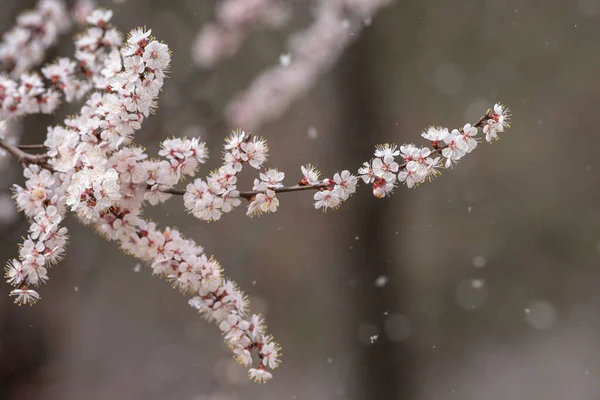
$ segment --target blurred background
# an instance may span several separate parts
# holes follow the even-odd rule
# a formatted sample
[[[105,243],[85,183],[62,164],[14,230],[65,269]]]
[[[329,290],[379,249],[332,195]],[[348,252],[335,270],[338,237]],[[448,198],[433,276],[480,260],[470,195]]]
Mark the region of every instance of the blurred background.
[[[146,212],[156,223],[173,225],[205,247],[250,296],[253,311],[265,313],[270,331],[283,348],[283,363],[267,386],[249,383],[245,369],[234,362],[216,327],[202,320],[181,295],[117,249],[71,217],[67,224],[71,238],[65,259],[51,270],[49,283],[41,289],[42,300],[34,307],[16,307],[8,296],[10,285],[0,282],[0,399],[185,399],[196,400],[259,399],[405,399],[409,400],[600,399],[600,189],[600,167],[595,146],[600,106],[600,0],[409,0],[393,2],[353,28],[351,44],[283,114],[251,129],[268,140],[272,152],[267,165],[283,170],[290,185],[301,177],[299,166],[312,161],[327,175],[346,168],[353,171],[372,157],[373,145],[386,142],[427,144],[419,135],[430,124],[454,128],[475,121],[499,100],[512,110],[512,128],[491,146],[486,143],[433,183],[414,189],[399,187],[391,198],[377,200],[365,186],[337,212],[316,212],[310,193],[282,194],[280,212],[251,219],[240,209],[208,225],[186,214],[179,197]],[[233,127],[226,116],[227,104],[265,68],[287,62],[289,35],[306,29],[313,19],[310,1],[290,1],[291,19],[277,29],[254,30],[234,55],[209,68],[200,66],[194,49],[200,29],[215,18],[215,0],[115,0],[98,3],[115,11],[114,23],[124,32],[145,25],[172,48],[172,72],[165,84],[157,113],[149,118],[135,139],[155,155],[160,139],[175,135],[199,136],[208,143],[212,156],[201,175],[218,166],[223,139]],[[7,157],[2,163],[0,206],[0,260],[16,257],[20,238],[27,233],[27,221],[15,212],[8,187],[23,180],[19,166]],[[40,143],[49,124],[57,124],[78,106],[64,106],[57,115],[24,118],[22,143]],[[0,32],[7,32],[21,11],[34,5],[34,0],[3,0]],[[72,53],[71,33],[47,54],[47,60]],[[251,187],[253,174],[245,173],[240,187]]]

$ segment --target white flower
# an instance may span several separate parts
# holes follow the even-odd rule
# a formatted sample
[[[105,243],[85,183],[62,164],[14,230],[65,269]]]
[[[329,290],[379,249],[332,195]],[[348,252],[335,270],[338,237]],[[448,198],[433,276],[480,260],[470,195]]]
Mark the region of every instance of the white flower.
[[[362,166],[359,168],[358,173],[360,178],[367,184],[372,183],[375,181],[376,177],[371,167],[371,163],[369,162],[364,162]]]
[[[11,296],[16,296],[15,303],[19,305],[27,304],[32,305],[36,303],[40,298],[39,294],[34,290],[26,288],[16,289],[12,290],[10,293]]]
[[[102,27],[112,19],[113,13],[111,10],[96,9],[88,16],[86,20],[89,24],[98,26]]]
[[[262,362],[263,366],[268,366],[271,370],[277,367],[280,361],[278,358],[278,351],[279,349],[275,342],[270,342],[264,344],[260,352],[263,357]]]
[[[221,206],[221,210],[225,213],[232,211],[233,209],[241,204],[241,201],[239,197],[239,190],[227,190],[222,196],[223,202]]]
[[[446,158],[445,167],[448,168],[450,167],[464,156],[465,152],[458,146],[457,140],[459,136],[457,131],[455,130],[450,133],[444,138],[444,142],[446,143],[447,147],[442,150],[442,155]]]
[[[248,350],[244,347],[240,345],[236,345],[238,346],[235,346],[233,351],[235,355],[236,353],[237,358],[236,358],[239,363],[245,366],[248,366],[252,364],[252,356],[249,350]]]
[[[438,170],[441,168],[441,161],[440,157],[436,157],[435,159],[429,158],[428,157],[426,161],[427,167],[427,171],[426,176],[430,181],[442,173]]]
[[[27,275],[26,279],[29,284],[36,286],[47,281],[48,278],[47,273],[47,269],[42,265],[46,262],[45,258],[42,258],[42,261],[38,263],[38,260],[32,259],[34,258],[30,258],[25,260],[24,265]]]
[[[198,138],[192,138],[191,141],[191,149],[193,153],[195,158],[197,159],[199,163],[205,163],[207,158],[208,158],[208,150],[205,142],[200,142]]]
[[[261,205],[260,206],[261,211],[268,212],[272,213],[277,211],[279,205],[279,201],[276,196],[276,193],[272,190],[267,190],[264,194],[262,193],[257,194],[257,199]]]
[[[382,178],[376,179],[373,184],[373,195],[379,198],[383,198],[387,196],[392,193],[395,187],[396,177],[394,174],[393,179],[388,181]],[[402,173],[403,171],[399,172]]]
[[[401,182],[406,184],[408,188],[412,188],[419,183],[424,179],[425,175],[419,175],[416,171],[412,171],[407,169],[402,171],[398,174],[398,180]]]
[[[382,178],[388,181],[393,179],[394,174],[398,171],[399,167],[398,163],[394,161],[394,157],[390,155],[386,155],[383,159],[381,158],[375,158],[372,163],[372,168],[373,174],[377,177]]]
[[[378,157],[385,158],[383,157],[390,156],[395,157],[399,155],[400,153],[396,145],[386,143],[386,144],[376,146],[375,156]]]
[[[272,374],[261,368],[255,369],[257,368],[251,368],[249,371],[249,377],[252,379],[256,382],[261,383],[265,383],[269,380],[272,379]]]
[[[140,75],[145,71],[145,65],[143,59],[139,56],[135,55],[137,56],[127,57],[123,60],[123,65],[125,69],[124,78],[130,83],[134,83],[140,79]]]
[[[242,169],[242,163],[244,160],[241,153],[237,150],[235,150],[231,152],[225,152],[223,156],[224,161],[226,165],[233,169],[237,172],[240,172]]]
[[[127,41],[127,47],[123,48],[123,53],[126,57],[132,55],[137,52],[140,47],[146,46],[149,41],[149,38],[151,34],[151,30],[146,31],[142,28],[138,28],[133,30],[129,33],[129,37]]]
[[[268,153],[268,148],[264,139],[255,137],[249,142],[243,142],[240,146],[243,153],[242,156],[242,160],[248,162],[254,169],[259,169],[266,160]]]
[[[448,134],[448,129],[441,127],[431,126],[424,132],[420,135],[424,138],[431,141],[433,146],[436,147],[438,146],[439,142],[443,141],[444,137]]]
[[[196,202],[192,211],[195,216],[203,220],[208,221],[214,221],[219,220],[222,214],[221,209],[224,200],[220,197],[214,196],[210,194],[206,194],[201,200]]]
[[[219,328],[226,334],[226,339],[237,339],[248,329],[249,325],[248,321],[243,320],[239,316],[231,313],[228,317],[219,324]]]
[[[272,212],[276,212],[278,208],[279,204],[279,200],[277,199],[276,194],[273,190],[267,188],[266,192],[256,194],[253,199],[248,206],[247,213],[248,216],[255,215],[259,215],[262,213]]]
[[[107,208],[111,206],[115,202],[121,198],[119,180],[119,174],[114,168],[110,168],[104,173],[102,177],[94,182],[93,188],[95,197],[97,201],[107,201]]]
[[[286,175],[282,172],[281,172],[276,169],[269,169],[264,173],[260,173],[260,179],[265,183],[268,188],[280,188],[285,186],[281,183]]]
[[[263,192],[267,190],[268,188],[267,183],[258,179],[254,179],[254,182],[252,190],[258,192]]]
[[[252,340],[257,341],[260,336],[262,336],[265,330],[264,320],[258,315],[254,314],[250,319],[251,324],[250,325],[249,332]]]
[[[24,280],[24,276],[25,274],[23,270],[23,266],[18,260],[14,259],[8,263],[5,269],[5,277],[7,278],[7,282],[13,286],[17,286],[21,284]]]
[[[166,69],[170,62],[170,57],[169,50],[167,45],[156,41],[153,41],[144,48],[143,58],[148,68],[162,70]]]
[[[350,195],[356,192],[357,181],[357,177],[351,174],[348,170],[344,170],[341,174],[337,173],[334,176],[334,180],[336,184],[334,190],[337,190],[342,200],[344,201],[348,199]]]
[[[486,123],[483,128],[483,131],[486,135],[486,141],[490,142],[494,139],[498,139],[498,133],[504,132],[505,128],[510,126],[510,111],[501,104],[495,104],[491,118],[487,119]]]
[[[407,170],[415,172],[417,176],[425,176],[427,172],[427,167],[426,160],[431,153],[430,149],[426,147],[421,148],[413,152],[412,160],[407,162],[406,168]]]
[[[412,160],[414,156],[415,152],[418,152],[418,148],[413,144],[407,144],[400,146],[401,155],[407,162]]]
[[[243,143],[247,138],[248,137],[244,131],[238,129],[231,132],[231,133],[225,140],[226,144],[224,146],[225,150],[238,149],[241,147],[241,143]]]
[[[315,205],[314,203],[315,209],[319,209],[321,208],[325,211],[330,208],[337,208],[341,203],[340,193],[336,190],[331,189],[324,189],[326,190],[321,190],[314,194]]]
[[[463,128],[461,133],[456,129],[452,131],[452,136],[456,137],[456,143],[459,148],[466,153],[469,153],[474,150],[477,146],[477,141],[475,138],[478,132],[477,128],[471,126],[471,124],[466,124]]]
[[[309,185],[313,186],[320,183],[319,177],[320,179],[320,171],[315,168],[312,164],[308,164],[305,166],[301,166],[301,170],[303,177],[299,184],[304,185]]]

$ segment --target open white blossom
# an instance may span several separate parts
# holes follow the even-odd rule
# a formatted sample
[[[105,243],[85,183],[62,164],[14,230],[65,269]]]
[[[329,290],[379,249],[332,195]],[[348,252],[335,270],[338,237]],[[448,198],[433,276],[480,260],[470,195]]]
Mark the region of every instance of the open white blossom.
[[[260,179],[265,183],[267,188],[279,188],[283,187],[282,182],[286,174],[275,169],[269,169],[264,173],[260,173]]]
[[[251,201],[248,207],[247,215],[259,215],[263,213],[272,213],[276,212],[279,206],[279,201],[274,191],[268,188],[264,193],[260,193],[256,194],[254,200]]]
[[[146,63],[146,67],[152,69],[165,70],[168,66],[170,62],[170,56],[168,46],[158,42],[154,41],[144,48],[143,59]]]
[[[478,132],[477,128],[471,126],[471,124],[466,124],[460,131],[455,129],[452,133],[452,136],[456,138],[456,141],[459,148],[466,153],[470,153],[476,148],[478,143],[475,137]]]
[[[38,301],[40,297],[38,293],[34,290],[30,289],[13,289],[10,294],[12,296],[16,296],[15,301],[18,305],[26,304],[33,305]]]
[[[459,144],[459,139],[460,135],[457,130],[453,130],[452,132],[447,134],[444,139],[444,142],[446,146],[442,151],[442,155],[446,158],[445,167],[448,168],[455,164],[465,155],[465,151],[461,147]]]
[[[346,201],[350,196],[356,192],[357,180],[356,176],[352,175],[348,170],[344,170],[341,174],[337,172],[334,176],[334,180],[336,184],[335,189],[339,193],[341,200]]]
[[[448,133],[448,129],[447,128],[431,126],[424,132],[420,135],[424,138],[431,141],[434,148],[437,148],[442,141],[443,141],[445,137]]]
[[[504,132],[505,128],[510,127],[510,113],[508,109],[501,104],[499,103],[494,105],[493,111],[490,116],[490,117],[486,119],[485,124],[483,128],[483,132],[485,133],[487,142],[490,142],[495,139],[498,139],[498,133]]]
[[[340,194],[338,190],[326,189],[316,192],[314,196],[315,203],[314,205],[317,210],[322,208],[325,212],[328,209],[334,209],[338,207],[341,203],[341,198]]]
[[[257,369],[253,368],[249,370],[249,377],[255,381],[261,383],[265,383],[269,380],[272,379],[272,374],[267,371],[263,368],[259,368]]]
[[[381,145],[376,145],[375,156],[380,158],[391,157],[397,157],[400,153],[400,152],[397,146],[392,144],[386,143]]]
[[[316,185],[320,183],[319,179],[321,174],[313,165],[309,164],[305,166],[301,166],[301,171],[303,175],[301,182],[302,185]]]

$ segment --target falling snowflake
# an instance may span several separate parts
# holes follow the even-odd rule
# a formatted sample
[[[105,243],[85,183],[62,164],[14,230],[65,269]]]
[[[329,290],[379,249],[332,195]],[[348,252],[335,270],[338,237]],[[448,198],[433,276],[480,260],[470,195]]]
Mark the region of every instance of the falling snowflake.
[[[280,57],[280,64],[285,67],[289,66],[291,64],[291,60],[292,60],[291,54],[287,53],[289,54],[281,54]]]
[[[386,276],[382,276],[384,275],[377,277],[374,282],[375,286],[379,287],[383,287],[389,282],[389,278]]]

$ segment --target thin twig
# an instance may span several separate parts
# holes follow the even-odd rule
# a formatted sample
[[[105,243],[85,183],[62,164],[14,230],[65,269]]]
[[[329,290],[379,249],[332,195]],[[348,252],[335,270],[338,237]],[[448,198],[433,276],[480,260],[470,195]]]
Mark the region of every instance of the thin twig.
[[[23,151],[18,147],[5,141],[4,139],[0,139],[0,148],[5,150],[12,155],[16,157],[20,164],[24,167],[33,164],[39,165],[41,167],[49,170],[54,172],[53,168],[48,164],[49,156],[46,154],[30,154]]]
[[[318,190],[332,185],[330,183],[329,185],[322,183],[314,185],[299,185],[277,188],[270,188],[276,193],[280,193],[301,191],[314,190]],[[238,197],[242,198],[249,199],[256,195],[260,193],[264,193],[264,191],[247,191],[245,192],[240,192]],[[160,192],[176,195],[183,195],[186,193],[184,190],[176,189],[164,189]]]
[[[32,144],[28,145],[18,145],[16,146],[17,148],[22,150],[35,149],[40,149],[47,150],[47,147],[43,144]]]
[[[322,189],[332,185],[334,183],[328,184],[321,183],[316,185],[298,185],[287,187],[269,189],[277,193],[293,192],[297,191],[316,190]],[[249,191],[247,192],[240,192],[240,197],[249,198],[259,193],[263,193],[265,191]]]

